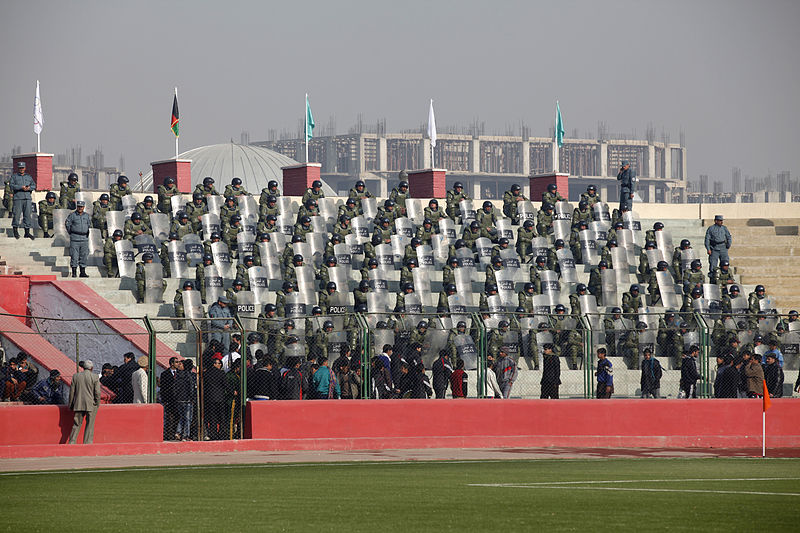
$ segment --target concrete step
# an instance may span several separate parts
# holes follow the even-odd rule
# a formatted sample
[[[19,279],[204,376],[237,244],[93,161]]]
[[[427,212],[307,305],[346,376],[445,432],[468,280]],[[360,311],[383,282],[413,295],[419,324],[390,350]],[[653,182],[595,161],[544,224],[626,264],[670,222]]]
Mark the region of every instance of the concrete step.
[[[789,243],[789,245],[780,241],[768,243],[769,239],[760,239],[755,243],[750,243],[734,245],[729,251],[730,257],[757,257],[788,256],[795,257],[800,256],[800,243]]]
[[[726,219],[724,223],[728,228],[755,227],[797,227],[800,223],[800,218],[750,218],[746,219]],[[703,226],[707,227],[714,224],[713,219],[704,219],[702,222]]]
[[[745,256],[741,257],[735,257],[735,265],[740,269],[749,267],[760,268],[783,269],[783,272],[790,272],[798,267],[797,262],[797,258],[790,256],[763,256],[759,257],[751,256]]]

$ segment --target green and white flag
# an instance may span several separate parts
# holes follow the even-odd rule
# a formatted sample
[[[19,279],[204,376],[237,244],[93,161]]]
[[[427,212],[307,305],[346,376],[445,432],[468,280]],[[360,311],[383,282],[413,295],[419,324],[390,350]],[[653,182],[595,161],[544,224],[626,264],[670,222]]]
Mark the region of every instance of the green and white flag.
[[[558,101],[557,100],[556,111],[555,134],[555,140],[559,148],[563,145],[563,140],[565,131]]]
[[[315,124],[309,102],[307,93],[306,95],[306,107],[305,130],[305,136],[307,141],[313,138],[313,131]]]

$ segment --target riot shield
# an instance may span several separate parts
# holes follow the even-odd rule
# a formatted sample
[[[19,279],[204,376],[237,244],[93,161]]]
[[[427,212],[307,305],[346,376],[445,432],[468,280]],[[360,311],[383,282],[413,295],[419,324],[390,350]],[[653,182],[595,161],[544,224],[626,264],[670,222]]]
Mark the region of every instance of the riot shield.
[[[248,255],[254,255],[254,245],[255,247],[254,237],[251,233],[244,231],[237,234],[237,240],[238,262],[243,264],[244,260],[244,257]]]
[[[550,245],[546,237],[536,237],[532,239],[532,250],[534,258],[538,256],[542,256],[546,259],[549,257]]]
[[[72,211],[67,209],[54,209],[53,214],[54,246],[68,246],[70,239],[65,226],[65,222],[67,218]],[[111,235],[113,231],[110,225],[108,227],[109,235]],[[110,210],[107,214],[111,214]]]
[[[101,229],[90,228],[88,238],[89,254],[87,258],[87,265],[98,266],[103,264],[104,249]]]
[[[703,298],[707,300],[708,312],[712,314],[716,319],[721,311],[722,295],[720,286],[715,284],[703,284]]]
[[[311,250],[311,261],[318,267],[322,264],[324,257],[327,235],[323,233],[310,233],[306,235],[306,241]]]
[[[513,275],[513,279],[516,281],[520,281],[523,277],[520,273],[521,261],[514,248],[506,248],[508,249],[501,250],[499,255],[503,261],[503,265],[505,269],[510,270]]]
[[[333,246],[335,257],[337,262],[337,266],[346,268],[349,271],[352,267],[352,257],[350,253],[351,245],[347,244],[337,244]]]
[[[466,199],[459,202],[460,213],[461,215],[462,225],[468,225],[470,221],[475,220],[477,215],[476,210],[473,205],[472,200],[466,200]]]
[[[454,222],[448,218],[443,218],[439,220],[439,224],[440,234],[444,236],[447,240],[448,245],[453,243],[457,238]]]
[[[435,266],[434,255],[431,246],[423,244],[416,249],[417,253],[418,260],[418,264],[419,268],[424,269],[433,269]]]
[[[177,218],[177,213],[180,211],[185,211],[187,205],[191,200],[184,196],[180,194],[176,194],[170,198],[171,213],[173,218]]]
[[[186,234],[181,240],[184,246],[186,255],[186,260],[189,267],[194,267],[202,263],[202,258],[204,254],[204,250],[199,236],[192,234]]]
[[[552,332],[548,331],[537,331],[535,335],[537,347],[541,351],[543,344],[554,344],[554,338]]]
[[[309,308],[317,304],[315,273],[313,267],[304,264],[303,266],[295,267],[295,272],[297,280],[297,291]]]
[[[288,318],[294,318],[301,317],[307,314],[306,311],[307,307],[306,302],[301,294],[294,291],[285,295],[285,316]]]
[[[167,245],[168,260],[170,267],[170,273],[172,278],[184,278],[188,277],[188,271],[187,256],[184,244],[182,241],[169,241]]]
[[[212,233],[216,232],[221,234],[220,219],[218,214],[210,213],[206,213],[200,217],[201,221],[203,237],[205,240],[209,240]]]
[[[558,279],[558,275],[555,271],[549,270],[540,272],[541,294],[548,296],[551,306],[557,305],[560,299],[560,285]]]
[[[452,325],[453,328],[459,321],[463,321],[470,325],[470,320],[467,309],[468,305],[466,297],[462,294],[457,294],[459,293],[448,296],[448,303]]]
[[[682,304],[679,296],[676,292],[673,278],[670,272],[666,271],[659,272],[656,272],[656,276],[663,306],[667,309],[678,310]]]
[[[498,290],[498,294],[501,298],[503,305],[507,308],[516,308],[516,296],[514,278],[514,272],[505,268],[495,272],[495,276]]]
[[[400,217],[394,220],[396,234],[406,238],[409,240],[414,237],[414,229],[413,224],[409,218],[405,217]]]
[[[280,215],[286,217],[290,218],[294,218],[293,202],[291,197],[285,196],[281,196],[277,198],[276,206]]]
[[[400,235],[391,235],[391,246],[393,257],[393,261],[396,268],[402,268],[405,251],[405,246],[410,243],[410,239]]]
[[[623,222],[624,228],[630,230],[634,232],[641,232],[642,228],[638,213],[634,211],[627,211],[623,213]]]
[[[666,261],[670,262],[674,248],[671,233],[666,230],[659,231],[655,231],[655,236],[657,249],[661,252]]]
[[[313,253],[310,244],[307,242],[299,242],[293,244],[293,250],[295,255],[300,255],[303,259],[304,266],[311,265],[313,262]]]
[[[145,277],[144,282],[144,303],[162,303],[163,299],[162,270],[162,265],[154,262],[155,263],[144,264],[144,273]]]
[[[158,250],[152,236],[146,234],[142,234],[136,236],[134,240],[134,246],[137,251],[137,255],[142,255],[149,252],[149,253],[153,254],[154,260],[158,255]]]
[[[394,257],[391,245],[387,244],[382,244],[374,247],[377,260],[380,267],[390,270],[394,270]]]
[[[579,232],[579,236],[581,249],[582,263],[585,265],[595,265],[599,260],[596,238],[593,231],[587,229]]]
[[[617,235],[618,247],[624,249],[627,255],[627,263],[634,266],[638,258],[635,254],[635,243],[633,233],[631,230],[621,229],[617,231]]]
[[[368,242],[370,238],[368,223],[364,216],[358,216],[351,219],[351,225],[353,233],[358,239],[360,243]]]
[[[613,248],[611,248],[610,251],[613,267],[614,269],[625,273],[629,273],[629,266],[627,250],[619,246]]]
[[[128,194],[130,195],[123,196],[121,200],[122,208],[121,210],[124,215],[126,219],[130,218],[132,214],[136,211],[136,198],[132,194]]]
[[[691,270],[691,262],[696,259],[698,259],[696,252],[693,248],[690,248],[685,250],[681,250],[681,266],[683,270]]]
[[[250,283],[250,288],[253,293],[255,303],[261,306],[269,302],[268,296],[269,294],[268,283],[270,279],[270,273],[268,268],[264,266],[253,266],[248,269],[248,275]]]
[[[439,352],[446,347],[449,331],[438,329],[428,329],[422,349],[422,358],[425,368],[429,369],[438,356]]]
[[[649,349],[655,358],[656,351],[657,323],[656,328],[652,330],[650,326],[644,331],[638,333],[638,355],[637,368],[641,368],[641,363],[643,359],[643,354],[645,349]]]
[[[159,244],[168,240],[170,229],[170,220],[168,215],[163,213],[152,213],[150,216],[150,225],[154,238],[157,242]]]
[[[204,314],[201,298],[201,294],[199,290],[185,290],[182,294],[185,317],[191,319],[198,319],[203,318]]]
[[[595,221],[607,223],[611,221],[610,210],[608,204],[604,202],[596,202],[593,207],[593,212]]]
[[[276,223],[277,228],[278,226],[278,231],[283,234],[291,237],[294,233],[294,224],[292,214],[278,216]]]
[[[204,275],[204,282],[206,297],[206,302],[210,304],[218,301],[219,297],[224,296],[223,279],[221,274],[217,265],[205,266]]]
[[[601,247],[605,245],[607,241],[607,237],[609,226],[604,222],[597,222],[595,221],[590,224],[589,230],[594,233],[595,237],[598,247]]]
[[[781,350],[785,358],[785,367],[789,369],[797,369],[798,363],[798,358],[800,355],[800,321],[795,321],[788,324],[788,331],[786,332],[781,340]]]
[[[457,293],[465,298],[466,305],[471,306],[473,294],[472,286],[472,282],[475,276],[474,274],[474,270],[466,267],[459,267],[454,270],[454,276]]]
[[[404,313],[418,314],[422,313],[423,309],[422,306],[422,302],[420,296],[417,292],[413,292],[415,293],[406,294],[404,298]]]
[[[106,212],[106,219],[108,235],[109,236],[113,235],[113,232],[117,230],[124,232],[125,214],[120,211],[110,210]],[[54,227],[57,231],[59,227],[57,216],[58,216],[59,211],[66,211],[68,216],[69,211],[65,210],[54,210]],[[60,226],[63,228],[63,221],[67,218],[64,215],[64,218],[61,222]]]
[[[562,220],[553,220],[554,238],[556,240],[561,239],[566,243],[570,242],[569,241],[571,229],[570,221],[562,219]]]
[[[374,220],[377,215],[377,198],[373,197],[371,198],[361,199],[361,209],[364,217],[370,222]]]
[[[534,369],[538,364],[538,359],[536,356],[536,344],[535,342],[538,323],[536,317],[521,317],[518,319],[520,327],[520,360],[518,360],[518,366],[526,365],[527,369]]]
[[[379,267],[368,271],[369,281],[371,291],[385,293],[388,291],[388,278],[387,271],[384,269]]]
[[[74,196],[75,202],[79,201],[83,201],[85,203],[85,207],[84,212],[88,214],[91,217],[93,214],[93,203],[91,193],[83,191],[79,191],[81,192],[76,192]]]
[[[329,280],[336,283],[337,291],[345,293],[350,290],[349,283],[349,274],[350,272],[348,267],[343,265],[339,265],[328,268]]]
[[[600,271],[601,277],[601,288],[603,296],[603,305],[609,307],[618,305],[617,288],[617,277],[614,269],[605,269]]]
[[[574,209],[570,202],[564,201],[558,201],[554,207],[553,220],[565,220],[569,222],[571,227],[572,214]]]
[[[657,268],[658,262],[664,260],[662,254],[661,250],[657,249],[644,250],[647,258],[648,265],[651,270],[656,270]]]
[[[385,345],[395,346],[395,337],[393,329],[370,329],[373,337],[373,355],[379,355]]]
[[[508,239],[510,243],[515,243],[515,236],[512,228],[511,219],[507,218],[503,218],[496,221],[496,225],[497,233],[498,240],[500,238],[504,238]]]
[[[406,207],[407,216],[414,224],[418,226],[422,225],[424,218],[424,210],[422,206],[421,200],[408,198],[405,203]]]
[[[328,225],[325,218],[319,215],[315,215],[310,217],[311,221],[311,227],[313,232],[321,234],[327,233],[328,229]]]
[[[577,273],[575,266],[575,262],[571,250],[563,248],[556,251],[556,254],[559,264],[562,282],[567,283],[577,283],[578,280]]]
[[[533,296],[533,310],[536,315],[547,315],[551,313],[552,307],[549,294],[541,294]]]
[[[683,335],[684,344],[684,348],[687,349],[694,345],[700,346],[699,337],[699,333],[696,331],[689,331]]]
[[[527,200],[518,203],[518,208],[519,222],[522,226],[526,220],[532,220],[535,225],[536,219],[536,210],[533,205],[531,201]]]
[[[388,293],[384,291],[379,292],[375,291],[371,291],[367,293],[367,309],[369,314],[381,314],[389,311]]]
[[[509,330],[503,334],[502,343],[502,347],[506,352],[516,363],[520,360],[521,352],[520,334],[516,331]]]
[[[602,332],[603,328],[602,320],[598,312],[596,297],[590,294],[585,294],[578,297],[581,313],[585,315],[589,322],[591,330],[596,333]]]
[[[349,248],[347,253],[350,255],[351,265],[361,265],[365,258],[365,253],[363,244],[359,240],[358,236],[352,233],[345,236],[345,243]],[[338,260],[338,252],[337,254],[337,262]]]
[[[227,245],[222,242],[215,242],[211,244],[212,255],[214,260],[214,265],[217,267],[220,274],[224,279],[234,279],[235,275],[235,270]]]
[[[249,195],[239,195],[237,199],[242,225],[247,226],[255,226],[258,221],[259,208],[255,198]]]
[[[334,361],[340,357],[342,352],[342,345],[347,343],[347,331],[333,331],[328,333],[326,337],[328,350],[328,356],[329,360]]]
[[[475,263],[475,257],[473,253],[470,249],[466,248],[461,248],[456,251],[456,256],[459,260],[459,269],[463,268],[470,272],[470,276],[474,277],[477,271]]]
[[[744,296],[738,296],[730,299],[731,307],[731,312],[733,315],[742,314],[746,313],[749,307],[747,298]]]
[[[759,310],[768,312],[777,308],[774,300],[771,296],[766,296],[759,300]]]
[[[334,322],[334,328],[338,330],[342,330],[344,326],[344,316],[347,312],[349,307],[348,294],[339,291],[329,296],[327,308],[322,311]]]
[[[412,271],[413,280],[415,292],[419,297],[424,308],[430,309],[436,305],[434,299],[436,295],[432,293],[430,279],[430,274],[427,270],[415,268]]]
[[[241,290],[236,295],[236,310],[235,314],[243,323],[245,329],[253,331],[257,329],[257,321],[258,309],[253,292],[248,290]]]
[[[217,215],[219,219],[221,206],[224,204],[224,198],[220,195],[209,195],[205,197],[208,210],[208,213]]]
[[[459,334],[454,337],[453,341],[456,351],[457,358],[464,360],[464,369],[468,371],[472,371],[477,369],[478,359],[478,351],[474,341],[470,335],[466,334]]]
[[[492,243],[487,237],[481,237],[475,240],[475,247],[480,264],[483,269],[491,263],[492,249]]]

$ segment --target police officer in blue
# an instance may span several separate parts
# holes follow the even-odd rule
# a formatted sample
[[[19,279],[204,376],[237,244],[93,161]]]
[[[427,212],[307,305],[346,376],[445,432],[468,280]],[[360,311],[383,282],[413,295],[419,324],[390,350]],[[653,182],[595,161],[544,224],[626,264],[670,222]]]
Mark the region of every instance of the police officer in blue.
[[[81,200],[76,202],[76,210],[69,215],[65,222],[66,230],[70,237],[70,243],[69,247],[71,270],[73,278],[77,277],[77,270],[80,266],[80,278],[88,278],[85,268],[89,250],[88,243],[89,230],[91,227],[91,220],[89,215],[85,211],[85,202]]]
[[[709,272],[713,272],[717,265],[719,260],[729,261],[728,250],[732,243],[732,237],[727,227],[723,225],[723,215],[715,215],[714,224],[707,229],[705,236],[704,245],[709,256]]]
[[[25,230],[25,238],[35,239],[32,229],[31,209],[32,203],[31,193],[37,188],[32,177],[26,173],[26,164],[23,162],[17,162],[17,172],[10,178],[10,187],[13,194],[13,201],[12,208],[13,218],[12,222],[13,234],[16,239],[20,238],[18,229],[20,225],[20,215],[22,218],[21,225]]]
[[[635,180],[635,173],[630,167],[629,161],[623,159],[622,164],[617,176],[617,179],[620,183],[620,212],[631,211],[632,209],[633,195],[634,191],[633,188]]]

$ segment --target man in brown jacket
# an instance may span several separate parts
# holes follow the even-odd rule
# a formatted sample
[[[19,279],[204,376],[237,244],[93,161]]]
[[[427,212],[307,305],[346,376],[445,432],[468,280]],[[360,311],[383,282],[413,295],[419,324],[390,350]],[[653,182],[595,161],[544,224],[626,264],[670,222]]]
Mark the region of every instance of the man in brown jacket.
[[[95,418],[101,397],[101,389],[99,376],[93,373],[93,363],[90,359],[83,362],[84,371],[73,374],[69,398],[69,407],[74,413],[73,426],[69,438],[69,444],[75,444],[85,417],[86,425],[84,433],[83,444],[89,444],[93,442],[93,435]]]
[[[757,360],[749,350],[745,350],[743,354],[744,366],[744,374],[746,381],[746,390],[748,398],[761,397],[763,394],[764,372],[759,360]]]

